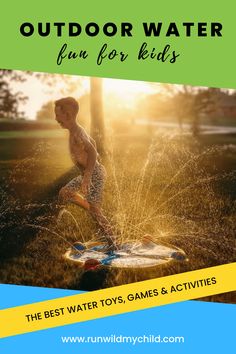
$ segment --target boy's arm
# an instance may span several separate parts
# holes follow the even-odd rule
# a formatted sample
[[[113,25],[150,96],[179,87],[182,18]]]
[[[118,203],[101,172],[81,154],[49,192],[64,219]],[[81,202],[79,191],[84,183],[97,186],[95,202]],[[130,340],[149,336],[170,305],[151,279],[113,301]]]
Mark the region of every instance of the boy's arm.
[[[81,190],[84,195],[86,195],[88,192],[89,186],[90,188],[91,180],[92,176],[96,161],[97,157],[97,152],[95,148],[89,140],[85,139],[83,143],[84,143],[84,147],[87,154],[87,165],[84,171],[84,174],[81,186]]]

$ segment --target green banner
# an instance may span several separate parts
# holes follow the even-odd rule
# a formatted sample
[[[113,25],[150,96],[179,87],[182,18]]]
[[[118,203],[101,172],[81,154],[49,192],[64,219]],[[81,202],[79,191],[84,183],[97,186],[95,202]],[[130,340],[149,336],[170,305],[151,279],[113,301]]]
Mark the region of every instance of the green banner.
[[[6,2],[2,4],[0,25],[1,45],[0,67],[6,69],[15,69],[92,76],[187,84],[217,87],[235,88],[236,84],[234,76],[235,58],[233,51],[233,46],[235,35],[235,1],[227,0],[223,2],[201,0],[194,2],[184,0],[180,2],[174,1],[163,2],[152,0],[142,2],[120,0],[116,2],[102,0],[89,2],[74,0],[57,3],[43,0],[35,2],[25,0],[20,2]]]

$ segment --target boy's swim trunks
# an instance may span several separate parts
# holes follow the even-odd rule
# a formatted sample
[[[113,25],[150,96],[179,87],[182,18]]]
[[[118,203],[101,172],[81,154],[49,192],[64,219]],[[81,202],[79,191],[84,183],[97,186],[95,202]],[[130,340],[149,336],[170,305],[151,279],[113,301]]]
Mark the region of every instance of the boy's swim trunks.
[[[104,184],[106,177],[106,171],[103,165],[96,163],[92,176],[90,188],[88,193],[86,197],[86,200],[90,203],[96,204],[100,204],[102,200],[102,199]],[[68,189],[73,192],[80,192],[81,184],[84,176],[80,175],[71,180],[70,182],[65,185],[65,188]]]

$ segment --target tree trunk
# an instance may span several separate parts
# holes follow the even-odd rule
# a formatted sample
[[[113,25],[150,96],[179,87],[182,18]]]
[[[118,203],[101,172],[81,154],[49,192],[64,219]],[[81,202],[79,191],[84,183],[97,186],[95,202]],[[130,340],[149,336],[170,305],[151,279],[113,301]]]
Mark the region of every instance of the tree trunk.
[[[196,138],[200,135],[200,118],[198,113],[194,113],[196,114],[193,114],[192,119],[192,126],[191,128],[193,136]]]
[[[102,88],[102,79],[93,77],[91,78],[90,79],[90,101],[91,121],[90,132],[97,145],[97,149],[100,154],[103,154],[105,150],[105,131],[103,111]]]

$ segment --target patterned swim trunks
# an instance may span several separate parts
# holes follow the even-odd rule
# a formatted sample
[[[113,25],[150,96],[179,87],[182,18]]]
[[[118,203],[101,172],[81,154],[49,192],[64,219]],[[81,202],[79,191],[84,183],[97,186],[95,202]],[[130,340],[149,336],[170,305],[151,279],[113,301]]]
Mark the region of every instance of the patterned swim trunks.
[[[96,163],[92,176],[90,188],[88,193],[86,197],[86,200],[90,203],[96,204],[100,204],[102,200],[102,199],[104,184],[106,177],[106,171],[104,166],[98,163]],[[84,176],[80,175],[71,180],[70,182],[65,185],[65,188],[68,189],[73,192],[79,192],[81,187],[82,179],[83,181],[83,177]]]

